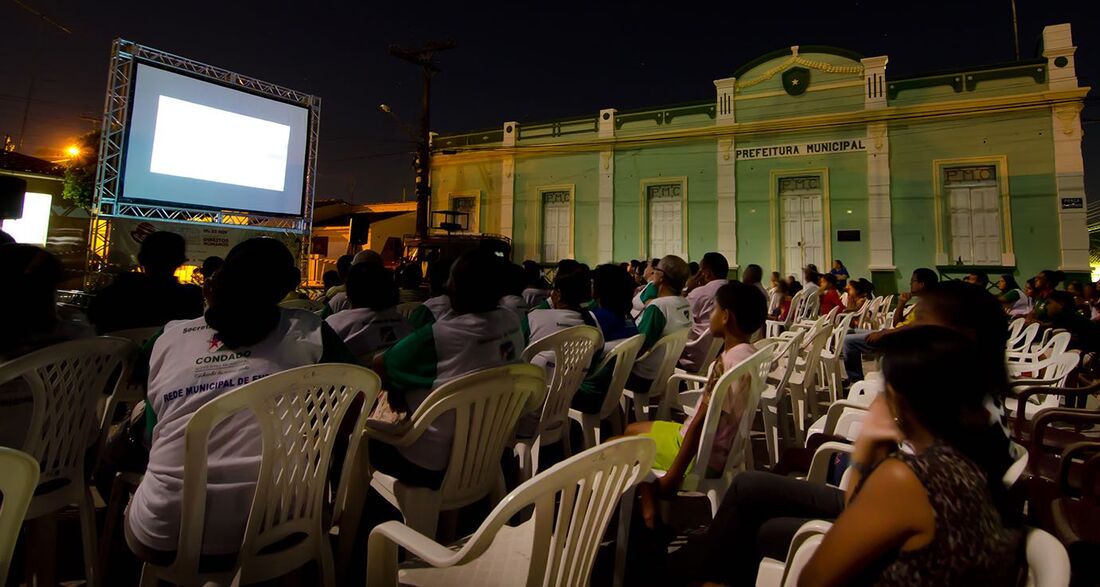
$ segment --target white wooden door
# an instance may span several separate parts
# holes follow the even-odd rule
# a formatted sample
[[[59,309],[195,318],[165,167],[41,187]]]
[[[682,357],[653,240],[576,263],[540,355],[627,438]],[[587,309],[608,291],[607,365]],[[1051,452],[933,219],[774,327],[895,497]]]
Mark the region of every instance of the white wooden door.
[[[684,257],[682,243],[682,213],[680,200],[671,198],[654,198],[649,201],[649,257],[654,258],[660,258],[670,254]]]
[[[570,206],[567,200],[566,202],[545,202],[543,210],[543,262],[554,263],[563,259],[571,258],[570,243]]]
[[[985,186],[951,187],[947,189],[951,236],[951,260],[957,260],[961,258],[964,264],[985,265],[1000,265],[1002,245],[1001,236],[1001,216],[999,208],[999,189],[995,184]]]
[[[825,263],[824,257],[822,199],[820,194],[801,195],[802,215],[802,256],[803,266],[813,263],[821,270],[828,267]]]
[[[821,194],[802,194],[800,195],[786,195],[781,197],[782,215],[781,219],[783,263],[785,275],[794,275],[801,280],[803,268],[808,264],[815,264],[820,270],[824,265],[824,246],[823,237],[824,233]]]
[[[800,281],[802,278],[801,272],[802,262],[802,219],[801,198],[797,196],[783,196],[781,200],[782,206],[782,245],[784,272],[784,276],[795,275]]]

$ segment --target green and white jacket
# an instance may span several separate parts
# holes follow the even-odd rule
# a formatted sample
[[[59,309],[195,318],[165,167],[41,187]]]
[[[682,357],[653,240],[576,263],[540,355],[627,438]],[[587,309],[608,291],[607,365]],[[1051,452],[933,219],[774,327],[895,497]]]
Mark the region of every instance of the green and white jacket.
[[[683,329],[692,328],[692,318],[690,304],[683,296],[667,296],[654,299],[647,304],[638,321],[638,332],[647,336],[641,352],[647,351],[663,337]],[[652,379],[656,375],[663,357],[659,356],[654,356],[636,363],[632,373],[644,379]]]

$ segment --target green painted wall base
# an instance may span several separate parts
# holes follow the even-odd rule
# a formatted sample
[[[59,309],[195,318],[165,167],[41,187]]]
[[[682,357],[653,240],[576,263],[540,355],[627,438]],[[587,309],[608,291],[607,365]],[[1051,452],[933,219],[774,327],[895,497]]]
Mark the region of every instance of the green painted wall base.
[[[896,295],[898,292],[898,286],[897,282],[896,271],[886,270],[877,270],[871,272],[871,278],[874,288],[874,292],[876,296],[889,295]]]

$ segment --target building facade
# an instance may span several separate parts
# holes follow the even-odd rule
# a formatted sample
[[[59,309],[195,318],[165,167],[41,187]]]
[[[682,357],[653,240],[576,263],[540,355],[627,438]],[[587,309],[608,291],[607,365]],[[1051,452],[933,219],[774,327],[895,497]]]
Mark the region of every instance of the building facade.
[[[887,56],[867,57],[832,47],[795,46],[765,55],[741,67],[733,76],[714,81],[715,97],[704,102],[630,111],[602,110],[598,114],[534,124],[506,122],[499,129],[434,137],[431,208],[470,211],[472,230],[512,237],[515,258],[550,262],[569,257],[591,264],[676,254],[695,261],[708,251],[723,252],[735,270],[751,263],[796,276],[808,262],[827,268],[833,259],[842,259],[854,277],[872,277],[881,292],[907,288],[908,274],[917,267],[939,267],[944,274],[970,267],[1028,277],[1046,267],[1087,275],[1089,258],[1079,116],[1087,89],[1078,85],[1069,24],[1045,27],[1041,56],[1031,60],[916,76],[890,77]]]

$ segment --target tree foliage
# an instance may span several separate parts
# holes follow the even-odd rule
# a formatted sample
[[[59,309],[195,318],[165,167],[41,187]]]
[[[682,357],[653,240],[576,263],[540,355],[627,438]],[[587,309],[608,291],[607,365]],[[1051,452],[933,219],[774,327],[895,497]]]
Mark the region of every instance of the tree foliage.
[[[74,204],[85,209],[91,210],[93,203],[100,136],[100,131],[92,131],[78,138],[76,143],[80,150],[79,155],[71,159],[65,170],[62,197]]]

